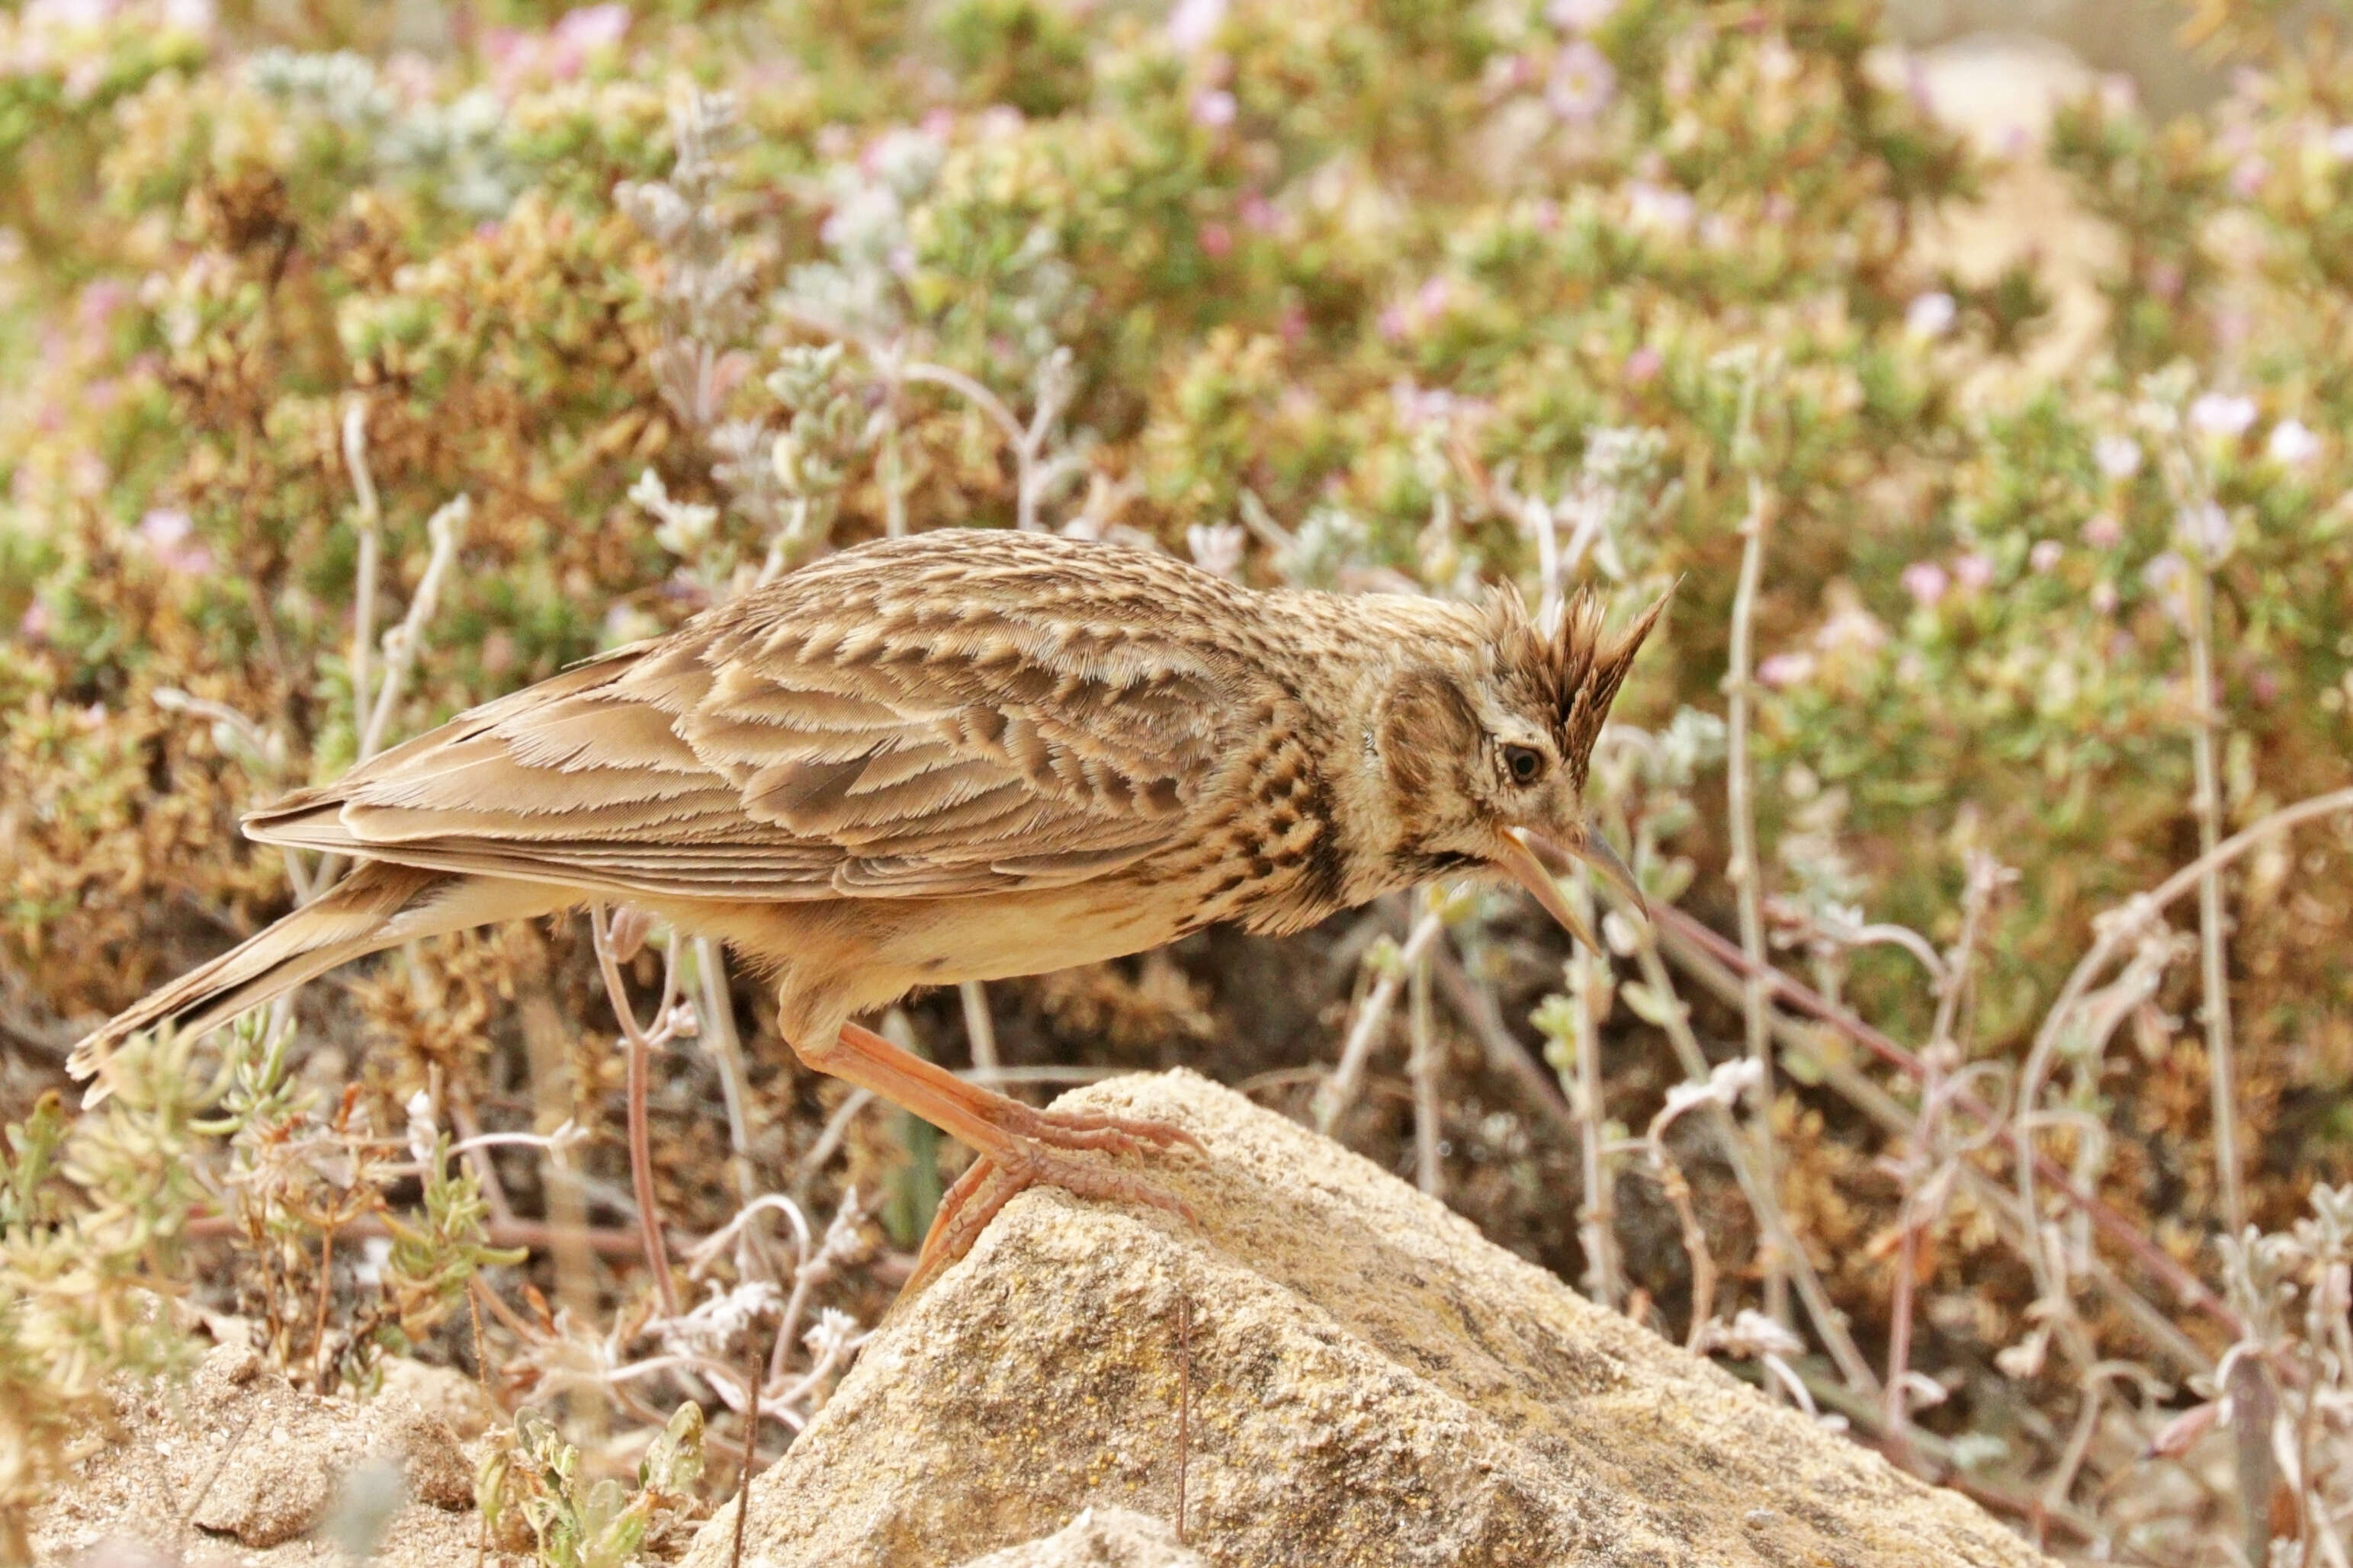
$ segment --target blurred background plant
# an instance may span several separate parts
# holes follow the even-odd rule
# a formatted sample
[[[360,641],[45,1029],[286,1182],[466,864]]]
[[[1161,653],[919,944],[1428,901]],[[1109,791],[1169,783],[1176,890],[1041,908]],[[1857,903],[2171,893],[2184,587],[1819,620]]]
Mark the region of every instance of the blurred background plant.
[[[392,1356],[463,1366],[523,1415],[483,1479],[509,1545],[561,1563],[661,1555],[673,1521],[730,1488],[755,1403],[769,1458],[807,1420],[891,1298],[955,1152],[777,1049],[760,988],[628,911],[425,942],[209,1039],[146,1042],[108,1107],[76,1119],[56,1097],[77,1028],[322,888],[340,871],[243,844],[237,815],[448,716],[859,539],[958,523],[1145,542],[1244,581],[1459,595],[1510,580],[1548,614],[1578,582],[1677,599],[1596,767],[1596,801],[1662,910],[1580,956],[1505,890],[1452,888],[1278,945],[1213,931],[1134,961],[913,1001],[885,1026],[960,1071],[1036,1087],[1186,1062],[1320,1125],[1447,1198],[1501,1241],[2086,1561],[2342,1563],[2353,1464],[2345,1278],[2353,1075],[2353,54],[2328,17],[2221,0],[2155,16],[2239,68],[2206,108],[2161,119],[2119,80],[2078,74],[2040,132],[1971,142],[1868,0],[1066,5],[1059,0],[465,6],[33,1],[0,21],[0,1517],[4,1549],[112,1375],[182,1365],[197,1332],[241,1331],[311,1386],[365,1390]]]

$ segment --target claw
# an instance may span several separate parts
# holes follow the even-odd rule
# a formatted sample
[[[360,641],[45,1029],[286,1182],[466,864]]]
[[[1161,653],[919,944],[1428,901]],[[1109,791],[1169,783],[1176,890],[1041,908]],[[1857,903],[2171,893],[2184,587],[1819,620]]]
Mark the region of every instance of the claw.
[[[982,1154],[944,1194],[906,1289],[914,1294],[968,1251],[998,1212],[1017,1194],[1033,1185],[1056,1185],[1083,1199],[1140,1205],[1172,1213],[1190,1222],[1194,1214],[1183,1201],[1139,1175],[1077,1156],[1080,1151],[1139,1153],[1180,1145],[1205,1149],[1198,1136],[1172,1124],[1089,1110],[1032,1110],[1013,1129],[1009,1148]]]

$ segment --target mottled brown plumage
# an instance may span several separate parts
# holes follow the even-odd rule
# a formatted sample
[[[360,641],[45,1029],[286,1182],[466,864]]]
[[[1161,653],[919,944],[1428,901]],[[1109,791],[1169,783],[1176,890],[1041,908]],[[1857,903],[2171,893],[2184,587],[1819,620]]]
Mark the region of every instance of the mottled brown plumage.
[[[1535,834],[1627,880],[1583,819],[1580,798],[1593,742],[1658,605],[1608,637],[1599,600],[1579,599],[1547,637],[1508,593],[1478,603],[1244,589],[1164,555],[1032,534],[948,530],[844,551],[698,617],[667,637],[619,649],[488,705],[247,819],[257,840],[352,857],[359,868],[329,894],[111,1021],[78,1049],[76,1070],[100,1074],[113,1044],[159,1022],[208,1028],[348,958],[433,932],[603,901],[641,904],[688,932],[722,938],[776,981],[782,1033],[809,1064],[857,1081],[972,1142],[983,1156],[944,1208],[926,1264],[950,1257],[1012,1192],[1033,1180],[1162,1203],[1147,1186],[1062,1152],[1181,1142],[1168,1128],[1037,1111],[916,1060],[849,1022],[922,984],[1024,974],[1138,952],[1216,921],[1282,933],[1438,874],[1501,867],[1568,918],[1522,837]]]

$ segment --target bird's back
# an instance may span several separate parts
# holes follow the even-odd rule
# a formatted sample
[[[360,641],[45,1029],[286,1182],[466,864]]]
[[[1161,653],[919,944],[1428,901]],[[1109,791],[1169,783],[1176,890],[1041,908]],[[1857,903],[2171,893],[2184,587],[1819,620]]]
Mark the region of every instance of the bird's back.
[[[248,819],[256,838],[448,871],[549,880],[614,897],[819,899],[950,896],[1078,882],[1155,857],[1222,818],[1221,783],[1246,764],[1293,792],[1303,824],[1319,814],[1298,756],[1257,756],[1265,723],[1298,723],[1281,709],[1296,651],[1273,602],[1176,560],[1141,551],[1004,531],[944,531],[841,552],[697,618],[669,636],[611,653],[484,707]]]

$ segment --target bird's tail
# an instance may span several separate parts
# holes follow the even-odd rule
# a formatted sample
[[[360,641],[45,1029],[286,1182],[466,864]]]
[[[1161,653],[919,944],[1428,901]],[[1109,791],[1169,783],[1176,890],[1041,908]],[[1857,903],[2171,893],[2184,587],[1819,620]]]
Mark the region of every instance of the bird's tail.
[[[167,1023],[197,1034],[216,1027],[343,963],[417,937],[480,922],[474,920],[402,919],[468,900],[448,898],[466,879],[446,873],[378,862],[364,862],[331,890],[226,952],[152,994],[83,1039],[74,1047],[67,1066],[76,1078],[93,1079],[84,1102],[96,1105],[111,1090],[106,1070],[113,1049],[132,1035]]]

